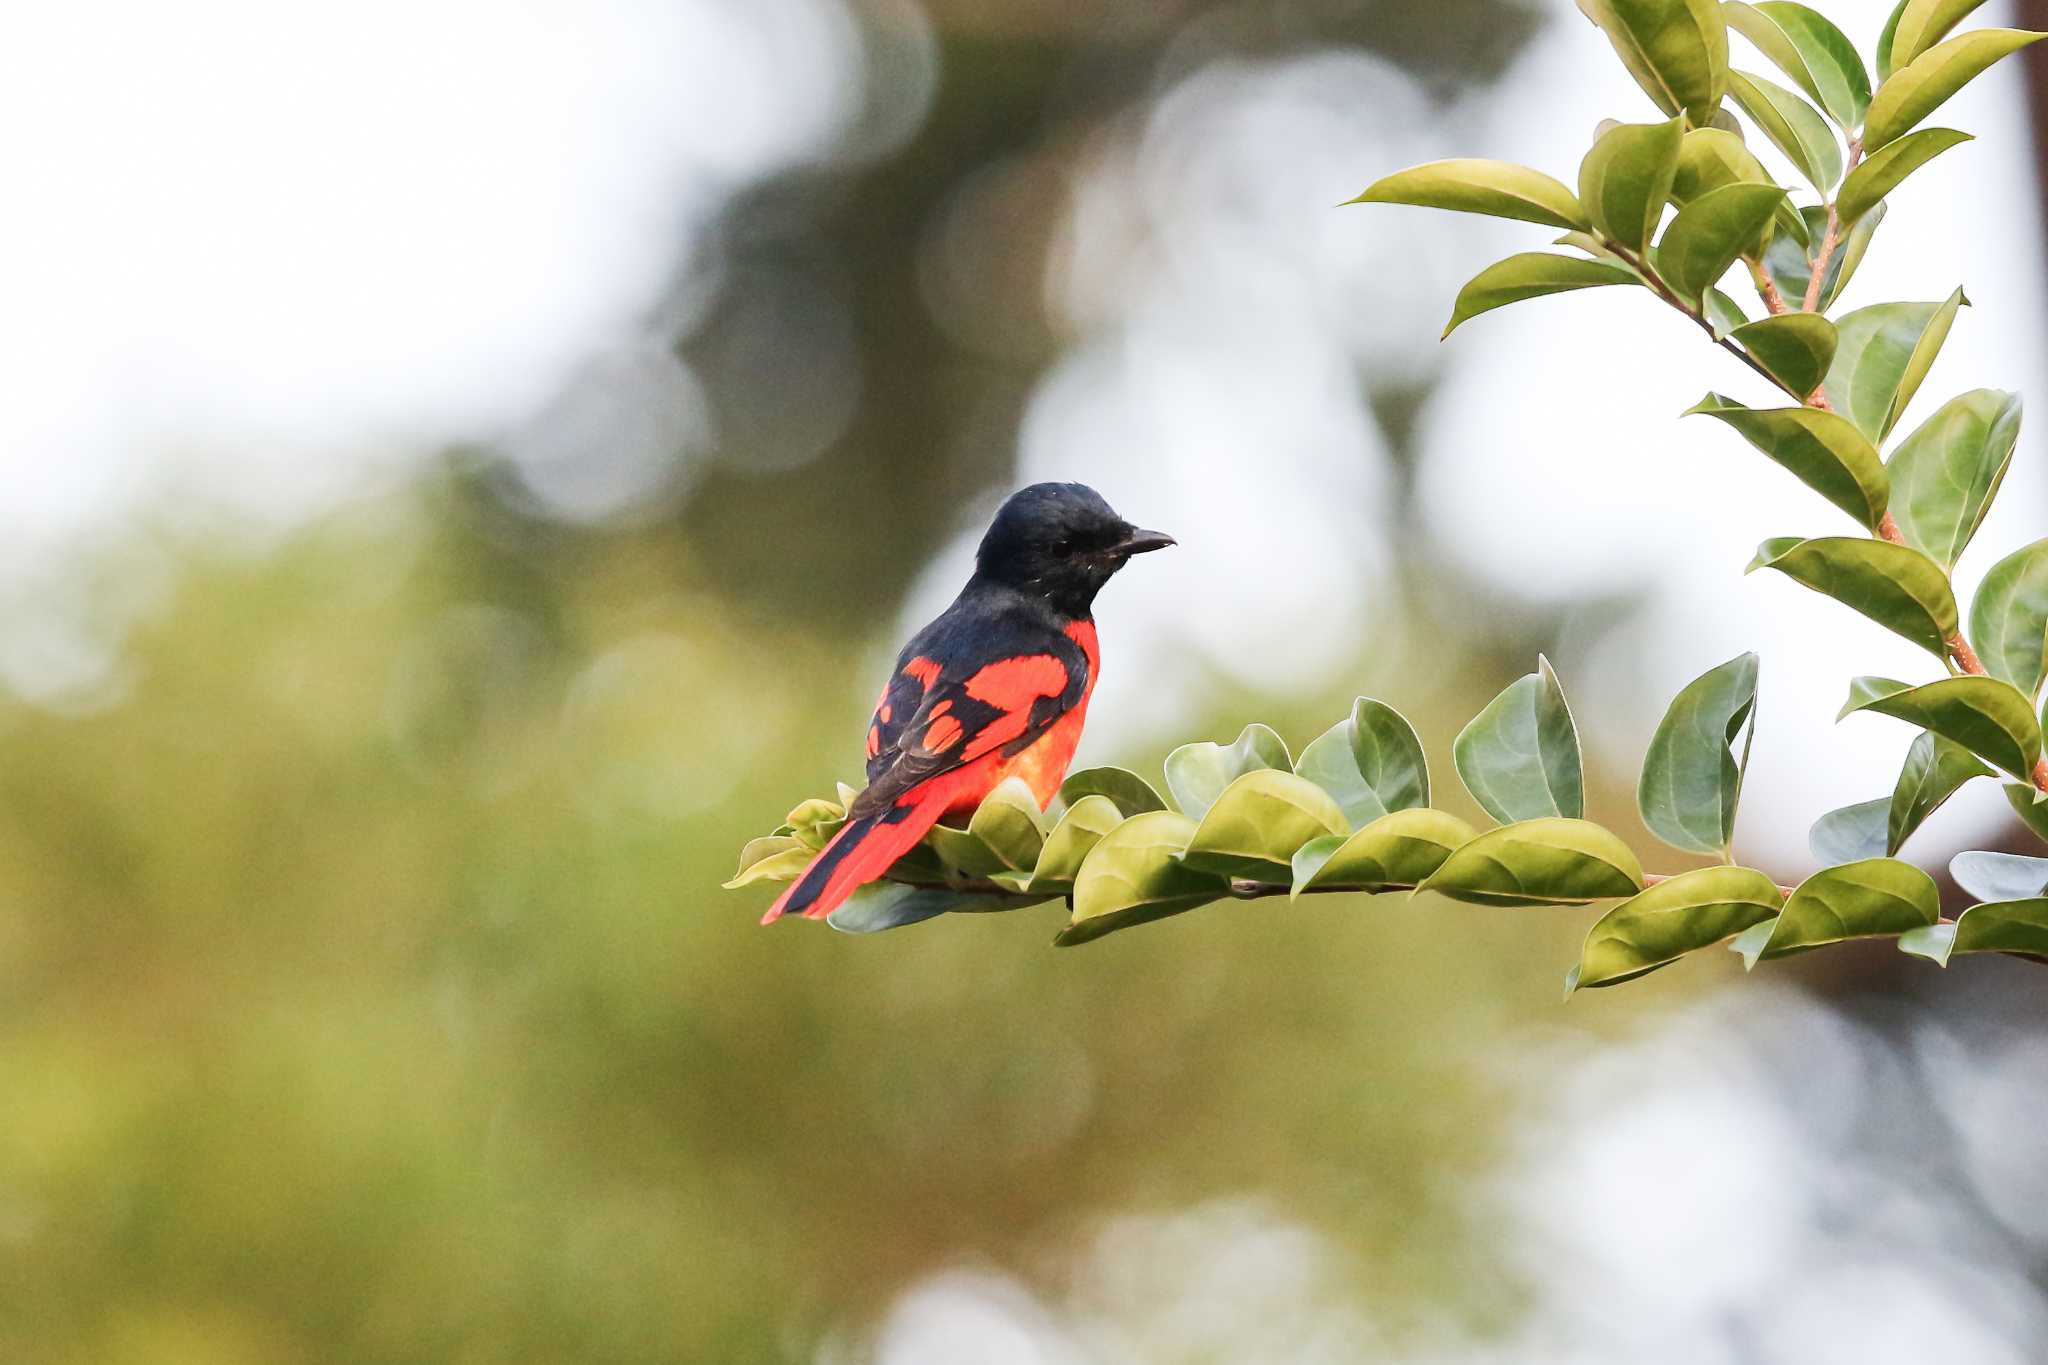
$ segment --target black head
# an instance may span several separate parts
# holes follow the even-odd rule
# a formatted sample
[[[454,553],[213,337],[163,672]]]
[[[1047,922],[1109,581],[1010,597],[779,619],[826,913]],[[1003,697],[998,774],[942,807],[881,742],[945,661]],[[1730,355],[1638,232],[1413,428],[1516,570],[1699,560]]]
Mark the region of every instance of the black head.
[[[1098,493],[1082,484],[1049,482],[1029,486],[1012,495],[999,510],[977,551],[977,577],[1042,597],[1072,617],[1086,617],[1099,590],[1131,556],[1175,544],[1171,536],[1138,528],[1117,515]]]

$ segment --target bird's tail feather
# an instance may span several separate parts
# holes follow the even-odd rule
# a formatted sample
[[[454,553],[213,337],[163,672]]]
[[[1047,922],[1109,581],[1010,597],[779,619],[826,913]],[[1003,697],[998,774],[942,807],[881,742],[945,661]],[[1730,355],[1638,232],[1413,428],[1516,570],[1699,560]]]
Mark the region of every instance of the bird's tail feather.
[[[762,924],[771,923],[789,913],[820,920],[840,906],[858,887],[881,876],[899,858],[909,851],[937,820],[948,802],[937,792],[914,804],[889,808],[878,814],[852,817],[763,916]]]

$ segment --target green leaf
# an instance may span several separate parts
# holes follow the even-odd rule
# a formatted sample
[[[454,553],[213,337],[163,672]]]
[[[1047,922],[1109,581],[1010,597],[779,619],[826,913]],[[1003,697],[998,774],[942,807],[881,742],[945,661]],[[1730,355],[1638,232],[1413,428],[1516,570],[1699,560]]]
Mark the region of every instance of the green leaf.
[[[1852,42],[1830,21],[1804,5],[1766,0],[1759,4],[1729,3],[1723,6],[1728,25],[1744,35],[1843,128],[1860,126],[1871,97],[1869,76]]]
[[[1979,528],[2006,475],[2020,431],[2022,404],[2018,394],[1980,388],[1952,399],[1901,444],[1887,464],[1894,493],[1889,508],[1903,536],[1945,567],[1952,567]]]
[[[1837,326],[1818,313],[1791,312],[1765,318],[1733,328],[1728,334],[1792,393],[1807,397],[1820,387],[1837,351],[1838,339]]]
[[[1167,803],[1148,782],[1137,774],[1125,769],[1105,766],[1082,770],[1069,775],[1059,789],[1059,798],[1069,806],[1090,795],[1106,796],[1126,817],[1167,809]]]
[[[1390,813],[1348,836],[1330,835],[1310,841],[1294,854],[1292,895],[1297,897],[1307,890],[1338,887],[1367,891],[1417,887],[1442,866],[1454,851],[1477,836],[1470,825],[1443,812],[1421,807]]]
[[[1225,880],[1184,866],[1178,858],[1197,829],[1195,821],[1176,812],[1151,812],[1128,819],[1101,839],[1088,854],[1074,883],[1072,918],[1055,942],[1063,947],[1082,943],[1112,932],[1183,912],[1229,894]]]
[[[1600,136],[1581,164],[1580,196],[1597,233],[1640,255],[1654,235],[1675,180],[1684,122],[1675,119],[1659,124],[1619,124]]]
[[[777,854],[804,848],[803,843],[792,836],[782,835],[773,835],[754,838],[742,848],[736,873],[743,873],[756,864]]]
[[[1923,732],[1910,748],[1888,807],[1887,854],[1896,854],[1914,831],[1959,789],[1973,778],[1994,776],[1993,771],[1962,746],[1931,732]]]
[[[1892,40],[1891,57],[1895,65],[1904,66],[1941,41],[1966,17],[1984,4],[1986,0],[1902,0],[1889,31]]]
[[[1168,788],[1183,812],[1198,822],[1222,791],[1244,773],[1261,769],[1292,772],[1292,764],[1285,742],[1269,727],[1255,723],[1247,726],[1229,747],[1205,741],[1184,745],[1170,753],[1164,765]]]
[[[1967,851],[1954,856],[1949,865],[1951,876],[1965,893],[1979,901],[2002,901],[2035,898],[2048,891],[2048,859],[2001,852]]]
[[[1814,823],[1809,832],[1809,846],[1816,860],[1825,865],[1845,864],[1885,856],[1887,850],[1890,797],[1883,797],[1830,811]]]
[[[1881,540],[1855,537],[1834,537],[1804,540],[1794,537],[1765,541],[1746,571],[1769,567],[1849,607],[1945,660],[1948,639],[1959,630],[1959,613],[1946,574],[1931,558],[1915,549]]]
[[[1897,29],[1907,8],[1914,0],[1899,0],[1881,33],[1877,49],[1877,74],[1880,81],[1888,80],[1894,69],[1894,49]]]
[[[1350,718],[1327,731],[1304,751],[1295,770],[1327,791],[1336,801],[1353,827],[1361,827],[1391,812],[1427,805],[1430,791],[1426,759],[1416,731],[1398,711],[1369,697],[1356,699]]]
[[[1028,907],[1039,902],[1017,897],[994,896],[962,892],[942,887],[915,887],[884,881],[864,884],[826,918],[832,928],[851,934],[876,933],[921,922],[946,913],[975,913],[1004,912]]]
[[[1550,176],[1530,168],[1501,161],[1478,159],[1453,159],[1417,166],[1382,178],[1349,203],[1395,203],[1457,211],[1581,230],[1591,225],[1585,212],[1569,188]]]
[[[788,840],[790,846],[744,864],[734,877],[723,884],[723,889],[736,889],[764,881],[783,882],[792,881],[803,874],[816,852],[794,840]]]
[[[1672,202],[1682,207],[1711,191],[1732,184],[1774,184],[1770,174],[1747,147],[1739,133],[1716,127],[1690,129],[1682,138],[1671,194]],[[1805,241],[1808,233],[1802,216],[1788,198],[1780,202],[1773,222]],[[1757,249],[1767,248],[1771,234],[1767,231]]]
[[[1693,852],[1720,853],[1729,849],[1746,766],[1757,690],[1758,658],[1750,652],[1711,669],[1687,685],[1671,703],[1647,750],[1638,788],[1638,807],[1649,830],[1674,847]],[[1739,755],[1734,749],[1739,735],[1743,738]]]
[[[822,849],[844,823],[844,808],[834,802],[820,798],[814,798],[803,802],[789,812],[785,822],[791,828],[793,836],[813,851]]]
[[[1517,822],[1488,831],[1460,846],[1418,889],[1473,903],[1502,906],[1576,904],[1598,899],[1633,895],[1643,887],[1641,866],[1627,845],[1605,828],[1580,819],[1546,818]]]
[[[1071,886],[1088,852],[1125,818],[1116,803],[1105,795],[1091,793],[1080,796],[1071,803],[1045,842],[1028,884],[1031,891],[1063,891]]]
[[[1813,268],[1811,253],[1826,235],[1826,210],[1810,207],[1799,212],[1807,234],[1803,240],[1782,231],[1775,234],[1763,260],[1767,272],[1794,309],[1803,305],[1810,284]],[[1885,209],[1881,204],[1852,227],[1845,241],[1832,256],[1816,306],[1821,312],[1830,309],[1838,295],[1845,290],[1868,249],[1871,240],[1883,220]]]
[[[1589,930],[1576,970],[1568,980],[1568,990],[1619,984],[1776,916],[1781,904],[1781,894],[1768,875],[1746,867],[1716,866],[1678,874],[1609,909]]]
[[[2030,781],[2004,783],[2003,790],[2013,811],[2038,838],[2048,841],[2048,794],[2041,791]]]
[[[1704,125],[1711,120],[1727,86],[1728,43],[1725,21],[1716,0],[1578,0],[1581,11],[1605,32],[1627,70],[1665,114],[1687,113],[1695,124]]]
[[[1547,816],[1580,817],[1583,813],[1583,765],[1576,726],[1559,683],[1547,660],[1539,657],[1539,670],[1508,686],[1460,732],[1453,744],[1454,761],[1466,788],[1491,817],[1503,824]]]
[[[2037,696],[2048,673],[2048,538],[2023,547],[1994,564],[1982,581],[1970,608],[1970,638],[1988,674],[2014,684],[2029,697]]]
[[[1884,515],[1889,493],[1887,477],[1873,445],[1849,422],[1838,415],[1809,408],[1753,409],[1711,392],[1685,415],[1704,414],[1718,419],[1736,429],[1756,447],[1868,529],[1874,530]]]
[[[1470,318],[1528,299],[1594,287],[1641,283],[1640,279],[1631,269],[1539,251],[1513,255],[1486,268],[1466,284],[1457,297],[1452,315],[1441,336],[1447,337]]]
[[[2041,728],[2028,699],[2007,682],[1985,676],[1949,677],[1917,687],[1881,677],[1859,677],[1852,682],[1850,694],[1837,719],[1865,710],[1902,719],[1947,737],[2001,769],[2025,779],[2041,756]]]
[[[1931,128],[1915,132],[1894,141],[1860,164],[1846,177],[1837,200],[1837,214],[1844,224],[1855,222],[1886,198],[1913,172],[1944,152],[1962,143],[1974,140],[1972,135],[1949,129]]]
[[[1007,869],[1028,873],[1037,866],[1045,841],[1045,830],[1035,796],[1022,778],[1012,777],[999,784],[981,803],[970,819],[968,830],[996,853]]]
[[[1784,191],[1773,185],[1731,184],[1705,193],[1680,210],[1660,242],[1657,253],[1659,271],[1680,297],[1698,307],[1705,290],[1718,283],[1739,257],[1758,250],[1779,207],[1788,202]]]
[[[1979,904],[1964,911],[1952,925],[1938,925],[1906,935],[1901,941],[1900,948],[1915,955],[1927,957],[1945,966],[1954,953],[1989,952],[2017,953],[2033,956],[2048,956],[2048,899],[2037,898]]]
[[[1798,95],[1754,73],[1730,72],[1730,93],[1738,105],[1824,197],[1841,178],[1843,166],[1842,145],[1822,115]]]
[[[1233,781],[1210,806],[1182,855],[1183,864],[1198,871],[1291,885],[1293,855],[1304,843],[1325,835],[1348,835],[1351,831],[1343,812],[1328,792],[1304,777],[1271,769],[1249,772]]]
[[[1813,875],[1793,891],[1764,942],[1744,945],[1745,966],[1753,967],[1758,960],[1776,958],[1817,947],[1859,938],[1899,935],[1939,921],[1939,892],[1931,877],[1915,866],[1892,858],[1879,858],[1828,868]]]
[[[1747,317],[1730,296],[1717,288],[1707,290],[1704,302],[1704,312],[1713,329],[1715,340],[1719,341],[1749,323]]]
[[[924,843],[933,850],[949,875],[978,879],[986,879],[1014,869],[1002,856],[976,833],[944,824],[936,824],[925,834]]]
[[[1875,443],[1888,436],[1919,389],[1948,336],[1960,308],[1969,303],[1960,288],[1941,303],[1887,303],[1856,310],[1843,316],[1837,324],[1841,342],[1824,386],[1832,406]]]
[[[1902,136],[1984,71],[2008,55],[2048,35],[2017,30],[1985,29],[1966,33],[1919,52],[1880,86],[1870,105],[1864,132],[1865,149],[1872,153]],[[1894,60],[1901,52],[1895,39]]]

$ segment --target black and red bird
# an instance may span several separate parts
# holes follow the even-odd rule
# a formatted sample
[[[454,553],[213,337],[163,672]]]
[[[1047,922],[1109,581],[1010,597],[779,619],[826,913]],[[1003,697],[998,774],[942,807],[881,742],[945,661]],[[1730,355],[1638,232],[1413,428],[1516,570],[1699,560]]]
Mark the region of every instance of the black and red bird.
[[[1174,545],[1172,537],[1125,522],[1094,490],[1076,483],[1040,483],[1018,491],[1003,504],[977,550],[976,570],[952,605],[910,640],[878,702],[866,740],[868,787],[852,801],[843,827],[763,917],[764,925],[790,913],[821,919],[910,850],[934,824],[947,815],[971,812],[1002,780],[1021,776],[1043,809],[1055,796],[1077,746],[1100,663],[1092,606],[1099,589],[1134,555]]]

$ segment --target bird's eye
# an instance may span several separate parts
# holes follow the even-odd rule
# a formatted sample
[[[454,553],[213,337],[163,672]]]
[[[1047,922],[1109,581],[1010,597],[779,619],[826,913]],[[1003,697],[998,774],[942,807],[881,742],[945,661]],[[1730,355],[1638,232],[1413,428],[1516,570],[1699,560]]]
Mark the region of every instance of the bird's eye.
[[[1053,545],[1053,553],[1060,557],[1066,557],[1072,554],[1074,547],[1074,542],[1069,538],[1062,538]]]

